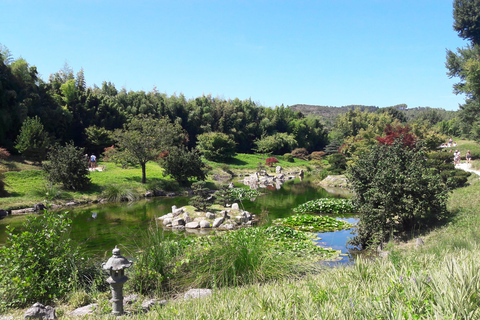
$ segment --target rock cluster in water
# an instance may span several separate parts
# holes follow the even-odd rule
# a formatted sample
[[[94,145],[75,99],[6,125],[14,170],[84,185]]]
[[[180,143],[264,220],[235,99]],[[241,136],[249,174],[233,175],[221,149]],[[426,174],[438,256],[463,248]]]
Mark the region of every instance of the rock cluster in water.
[[[158,218],[158,219],[163,221],[163,226],[167,228],[171,228],[174,230],[185,230],[206,229],[215,228],[229,230],[235,229],[236,227],[243,226],[252,226],[256,216],[248,212],[240,209],[237,203],[233,203],[230,209],[220,211],[218,215],[211,212],[198,212],[190,213],[186,211],[184,207],[178,209],[176,206],[172,206],[172,212]]]

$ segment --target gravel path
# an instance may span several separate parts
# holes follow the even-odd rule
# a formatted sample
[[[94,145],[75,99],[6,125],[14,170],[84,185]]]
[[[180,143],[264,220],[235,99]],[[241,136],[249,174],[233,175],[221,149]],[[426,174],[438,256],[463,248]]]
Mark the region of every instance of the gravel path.
[[[461,169],[465,171],[474,173],[478,175],[480,175],[480,171],[478,171],[471,169],[471,164],[463,163],[461,163],[457,165],[456,164],[455,168]]]

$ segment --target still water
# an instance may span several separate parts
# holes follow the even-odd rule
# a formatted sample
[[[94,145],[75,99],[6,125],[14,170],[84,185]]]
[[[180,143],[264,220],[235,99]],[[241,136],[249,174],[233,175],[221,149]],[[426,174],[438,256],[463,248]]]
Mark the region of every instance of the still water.
[[[161,222],[157,227],[158,217],[170,212],[173,205],[180,207],[188,204],[188,197],[177,197],[173,198],[161,197],[153,199],[143,200],[131,203],[111,203],[70,208],[62,211],[68,211],[72,222],[71,238],[80,244],[84,250],[95,255],[108,256],[115,245],[132,249],[138,247],[148,228],[152,227],[162,229]],[[295,213],[291,210],[301,204],[310,200],[325,197],[339,197],[340,195],[332,193],[320,188],[307,179],[301,181],[297,179],[286,182],[279,191],[274,188],[259,189],[260,193],[266,193],[252,201],[243,201],[244,209],[258,216],[260,220],[259,225],[269,225],[274,219],[286,217]],[[342,251],[344,255],[341,263],[349,262],[352,249],[346,246],[347,239],[352,237],[351,230],[338,231],[319,234],[319,245]],[[10,217],[0,220],[0,245],[6,242],[5,226],[9,225],[19,228],[26,217]],[[168,239],[192,236],[189,232],[173,232],[165,229],[162,234]],[[340,218],[354,223],[359,220],[353,216],[341,216]],[[216,232],[209,229],[206,234]]]

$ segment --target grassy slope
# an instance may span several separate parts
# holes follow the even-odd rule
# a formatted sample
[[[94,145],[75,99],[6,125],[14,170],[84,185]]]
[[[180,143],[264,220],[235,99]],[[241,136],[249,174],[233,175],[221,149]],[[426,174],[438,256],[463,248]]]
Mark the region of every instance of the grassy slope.
[[[425,245],[416,250],[414,243],[390,245],[391,254],[386,258],[374,260],[364,258],[359,260],[352,266],[329,269],[320,274],[297,281],[287,279],[279,282],[218,290],[212,297],[190,301],[181,300],[170,302],[167,306],[144,315],[131,318],[136,319],[321,319],[458,319],[465,318],[480,319],[480,301],[477,296],[480,289],[480,213],[480,177],[470,177],[471,186],[455,190],[451,195],[448,208],[457,215],[448,225],[431,232],[424,237]]]
[[[10,193],[10,197],[0,198],[0,209],[15,209],[29,207],[44,200],[46,192],[55,193],[48,185],[40,166],[36,166],[18,161],[2,161],[0,164],[0,170],[9,170],[5,174],[7,186],[6,190]],[[57,202],[60,203],[73,200],[78,201],[85,201],[94,200],[102,197],[102,193],[105,188],[110,185],[126,186],[133,191],[139,194],[145,193],[147,186],[141,183],[141,169],[139,166],[127,169],[123,169],[119,166],[112,163],[105,163],[99,162],[98,167],[106,166],[106,170],[101,172],[96,171],[89,174],[92,181],[92,185],[87,191],[64,191],[57,189],[58,197],[53,203]],[[253,172],[260,162],[265,163],[265,156],[254,154],[239,154],[227,165],[233,170],[240,172]],[[149,162],[146,169],[147,179],[147,184],[151,182],[158,182],[161,180],[172,180],[163,176],[163,170],[156,162]],[[277,164],[285,168],[298,168],[307,169],[308,161],[296,159],[294,164],[283,160],[283,156],[278,156],[279,163]],[[224,166],[224,163],[207,162],[212,168],[212,173],[221,172],[220,167]],[[274,167],[268,169],[275,171]]]

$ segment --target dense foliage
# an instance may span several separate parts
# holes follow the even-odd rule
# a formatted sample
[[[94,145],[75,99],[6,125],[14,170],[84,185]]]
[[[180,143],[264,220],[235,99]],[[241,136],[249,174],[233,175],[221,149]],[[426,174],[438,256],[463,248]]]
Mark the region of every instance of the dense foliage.
[[[327,216],[320,216],[305,214],[296,214],[289,217],[277,219],[273,223],[284,226],[293,228],[298,230],[312,232],[330,232],[344,229],[348,229],[352,228],[352,225],[346,221],[337,219],[333,217]]]
[[[160,153],[173,147],[179,145],[184,137],[181,126],[171,123],[168,118],[156,119],[141,115],[134,118],[127,124],[123,130],[116,130],[114,136],[119,148],[116,152],[116,157],[117,161],[138,164],[142,167],[142,183],[146,183],[146,162],[153,160],[157,160]]]
[[[7,227],[8,236],[6,245],[0,247],[0,267],[2,271],[0,275],[0,309],[8,307],[23,307],[36,302],[48,303],[67,294],[78,284],[76,277],[84,260],[80,253],[79,248],[73,245],[68,235],[69,227],[71,222],[64,214],[46,213],[41,216],[29,216],[20,233],[13,232],[13,228]]]
[[[160,163],[164,169],[164,173],[167,175],[171,175],[179,184],[186,185],[190,179],[205,180],[208,168],[202,161],[199,151],[195,149],[189,150],[184,146],[183,145],[170,149],[169,155],[162,159],[161,159]]]
[[[447,188],[438,174],[428,169],[426,157],[420,146],[413,148],[405,147],[400,139],[391,144],[377,145],[366,156],[361,158],[347,170],[348,179],[352,186],[354,193],[354,198],[360,218],[357,234],[353,242],[365,247],[377,242],[381,243],[402,232],[410,232],[414,227],[422,226],[445,217],[446,211]]]
[[[350,200],[346,199],[332,198],[322,198],[318,199],[312,200],[302,204],[293,209],[293,211],[301,213],[325,213],[344,214],[355,213],[355,208],[354,203]]]
[[[33,118],[27,118],[23,123],[19,134],[17,138],[15,147],[22,155],[26,159],[38,162],[45,160],[47,153],[47,149],[50,144],[48,133],[44,129],[44,127],[39,118],[36,116]]]
[[[47,175],[48,180],[53,183],[61,183],[65,189],[74,190],[84,190],[90,185],[90,181],[88,167],[88,159],[86,159],[83,148],[76,147],[71,143],[64,146],[57,145],[52,148],[47,157],[48,162],[43,164],[43,168]]]
[[[232,158],[235,154],[236,147],[235,145],[235,141],[227,135],[223,133],[219,132],[210,132],[208,133],[204,133],[197,136],[198,142],[198,148],[202,153],[205,158],[211,161],[216,161],[223,162],[228,160]]]

